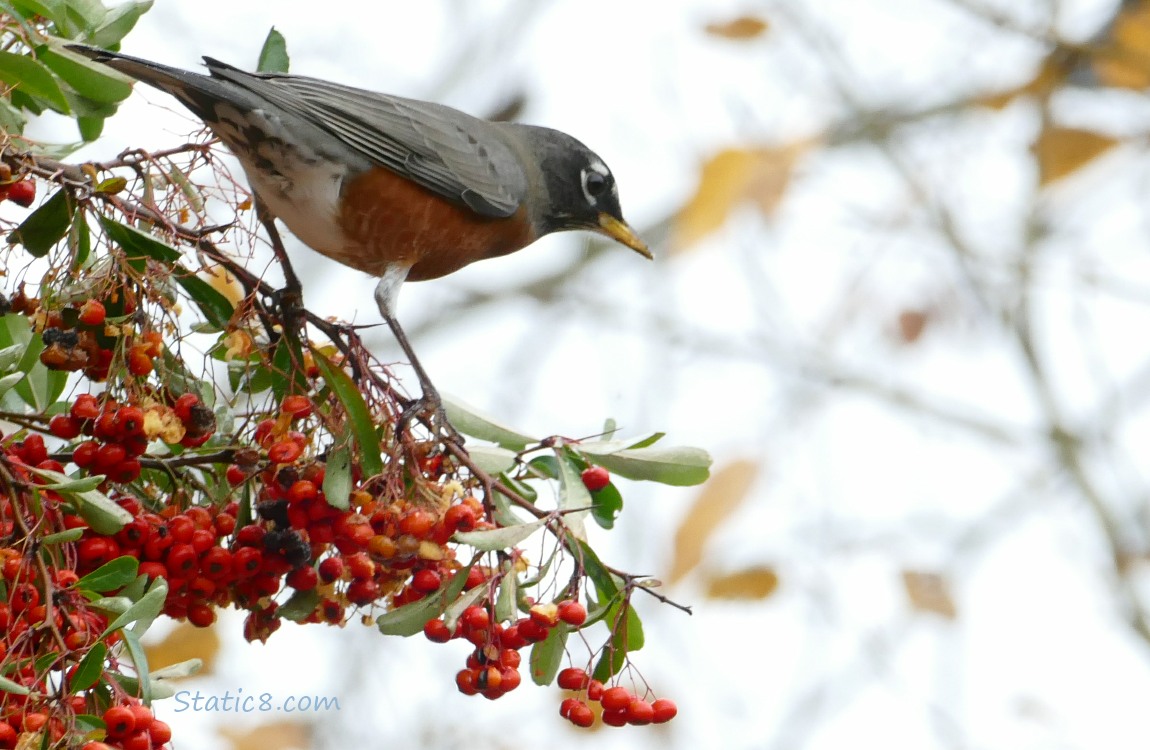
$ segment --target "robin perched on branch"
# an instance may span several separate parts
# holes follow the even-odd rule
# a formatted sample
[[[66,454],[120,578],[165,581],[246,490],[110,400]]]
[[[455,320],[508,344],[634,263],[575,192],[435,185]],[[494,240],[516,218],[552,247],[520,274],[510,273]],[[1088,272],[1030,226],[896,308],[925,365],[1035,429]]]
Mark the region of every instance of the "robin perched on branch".
[[[327,257],[380,278],[374,295],[381,313],[416,372],[423,390],[423,404],[442,412],[442,402],[396,318],[396,298],[402,282],[439,278],[476,261],[518,251],[546,234],[569,230],[590,230],[605,235],[651,259],[648,248],[623,219],[614,177],[602,159],[576,139],[555,129],[482,120],[444,105],[381,94],[302,76],[249,73],[206,56],[207,76],[96,48],[70,44],[70,49],[175,96],[209,127],[239,159],[258,203],[284,223],[300,241]]]

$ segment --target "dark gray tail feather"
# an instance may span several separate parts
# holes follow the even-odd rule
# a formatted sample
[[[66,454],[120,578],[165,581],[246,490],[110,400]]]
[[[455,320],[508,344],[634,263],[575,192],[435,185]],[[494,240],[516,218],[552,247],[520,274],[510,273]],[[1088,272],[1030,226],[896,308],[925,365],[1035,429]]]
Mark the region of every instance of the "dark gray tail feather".
[[[67,49],[110,67],[176,97],[196,115],[210,124],[218,119],[215,108],[216,103],[222,101],[230,103],[243,111],[260,106],[260,101],[249,92],[234,84],[197,73],[167,66],[135,57],[84,45],[70,44]]]

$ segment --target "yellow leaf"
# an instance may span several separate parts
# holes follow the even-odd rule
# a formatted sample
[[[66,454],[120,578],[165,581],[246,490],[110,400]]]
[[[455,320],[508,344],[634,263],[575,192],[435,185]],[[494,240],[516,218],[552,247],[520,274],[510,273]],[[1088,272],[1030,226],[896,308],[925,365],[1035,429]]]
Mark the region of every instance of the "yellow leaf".
[[[760,470],[759,464],[746,460],[738,460],[715,472],[699,494],[677,531],[674,543],[674,558],[668,580],[669,584],[676,582],[696,567],[702,559],[704,549],[709,538],[718,527],[732,516],[745,499]]]
[[[1091,131],[1072,128],[1047,127],[1039,136],[1033,150],[1038,163],[1041,185],[1046,185],[1073,173],[1117,144],[1117,139]]]
[[[732,210],[748,202],[754,203],[764,214],[769,215],[776,209],[789,184],[796,161],[816,144],[813,138],[773,147],[747,148],[731,148],[719,152],[702,166],[699,184],[694,195],[675,217],[673,246],[676,251],[684,250],[718,229],[724,224]]]
[[[727,21],[707,24],[705,28],[706,33],[727,39],[743,41],[757,38],[767,31],[769,25],[765,20],[751,16],[742,16]]]
[[[234,276],[221,266],[206,267],[203,273],[211,287],[223,295],[231,304],[234,309],[239,306],[244,296],[244,291]]]
[[[712,578],[708,583],[707,596],[713,599],[757,600],[767,598],[776,591],[779,581],[777,573],[770,567],[756,567]]]
[[[949,582],[938,573],[906,570],[902,574],[903,582],[911,608],[919,612],[934,613],[950,620],[955,619],[957,615],[956,608],[950,590]]]
[[[215,628],[199,628],[182,621],[161,642],[145,647],[149,667],[154,670],[196,658],[201,659],[204,665],[198,674],[202,676],[211,672],[220,648],[220,640]]]
[[[233,750],[265,750],[270,747],[279,750],[307,750],[313,746],[312,727],[308,722],[279,721],[260,725],[247,729],[236,729],[225,725],[218,731],[228,739]]]

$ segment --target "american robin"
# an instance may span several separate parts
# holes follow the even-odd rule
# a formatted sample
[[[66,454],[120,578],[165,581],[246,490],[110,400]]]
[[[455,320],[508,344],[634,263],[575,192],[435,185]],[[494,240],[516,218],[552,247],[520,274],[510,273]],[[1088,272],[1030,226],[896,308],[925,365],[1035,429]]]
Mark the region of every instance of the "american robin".
[[[568,230],[590,230],[608,236],[651,259],[650,251],[623,219],[614,177],[602,159],[572,136],[550,128],[482,120],[443,105],[382,94],[303,76],[249,73],[206,56],[207,76],[96,48],[70,44],[72,50],[175,96],[210,128],[239,159],[258,202],[277,217],[307,246],[338,262],[380,278],[374,295],[381,313],[419,376],[425,400],[441,410],[440,399],[396,318],[396,298],[402,282],[439,278],[476,261],[518,251],[546,234]]]

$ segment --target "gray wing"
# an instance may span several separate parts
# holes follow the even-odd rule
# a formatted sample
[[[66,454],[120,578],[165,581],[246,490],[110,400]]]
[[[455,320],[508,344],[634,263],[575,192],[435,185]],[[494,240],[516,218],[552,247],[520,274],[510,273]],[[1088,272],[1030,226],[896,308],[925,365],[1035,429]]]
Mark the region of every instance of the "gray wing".
[[[496,131],[497,126],[442,105],[380,94],[302,76],[250,74],[210,58],[204,58],[213,76],[240,86],[290,114],[296,115],[325,130],[358,154],[486,217],[508,217],[517,211],[526,194],[526,177],[513,152]]]

